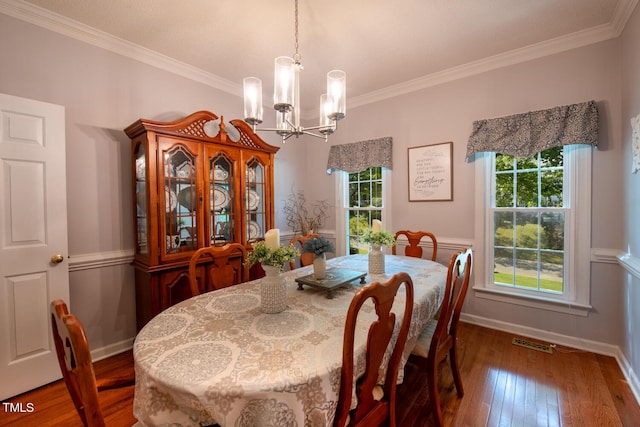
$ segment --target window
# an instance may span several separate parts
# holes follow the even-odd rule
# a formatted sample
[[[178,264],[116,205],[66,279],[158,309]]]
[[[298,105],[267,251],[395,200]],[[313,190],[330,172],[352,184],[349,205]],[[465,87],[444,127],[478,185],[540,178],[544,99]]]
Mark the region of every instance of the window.
[[[390,173],[388,169],[381,167],[371,167],[361,172],[349,173],[341,171],[336,173],[337,187],[336,193],[338,200],[336,204],[338,217],[336,222],[337,236],[337,251],[341,254],[368,253],[368,245],[359,240],[365,230],[371,228],[372,220],[377,219],[382,222],[383,229],[387,229],[386,224],[390,224],[389,210],[385,210],[385,201],[390,198],[385,194],[389,185]]]
[[[521,158],[499,153],[484,153],[477,155],[476,184],[477,188],[476,229],[482,232],[476,264],[476,284],[477,296],[576,314],[586,315],[589,309],[590,230],[591,160],[591,147],[572,145],[550,148],[528,158]]]
[[[563,274],[565,254],[564,247],[564,231],[567,217],[563,199],[563,147],[555,147],[537,154],[530,158],[519,158],[499,153],[495,154],[494,171],[495,199],[490,209],[494,231],[493,252],[494,264],[493,281],[495,285],[558,295],[565,294]]]

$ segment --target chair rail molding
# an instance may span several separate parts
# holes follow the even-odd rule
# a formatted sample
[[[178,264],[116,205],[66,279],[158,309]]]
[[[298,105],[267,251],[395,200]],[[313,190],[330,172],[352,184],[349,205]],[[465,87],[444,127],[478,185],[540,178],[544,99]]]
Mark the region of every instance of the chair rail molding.
[[[618,258],[621,254],[621,250],[608,248],[591,248],[591,262],[618,264]]]
[[[134,254],[132,249],[123,249],[125,250],[108,251],[95,253],[72,255],[69,256],[69,272],[127,264],[133,261]],[[628,253],[624,253],[616,249],[596,248],[592,248],[591,253],[591,262],[619,264],[636,277],[640,279],[640,258],[634,256]],[[438,246],[440,250],[451,252],[468,247],[473,247],[473,241],[469,239],[438,237]],[[318,234],[322,235],[329,239],[336,239],[336,230],[319,230]],[[287,242],[296,234],[290,231],[281,234],[281,242]],[[421,243],[420,246],[427,247],[431,247],[430,243]],[[400,243],[403,244],[407,239],[400,238]]]
[[[96,253],[73,255],[69,255],[69,272],[100,268],[120,265],[129,264],[134,260],[134,253],[132,249],[127,250],[110,251]]]
[[[640,258],[637,257],[630,253],[619,253],[617,256],[617,260],[620,264],[627,272],[635,277],[635,278],[640,280]]]

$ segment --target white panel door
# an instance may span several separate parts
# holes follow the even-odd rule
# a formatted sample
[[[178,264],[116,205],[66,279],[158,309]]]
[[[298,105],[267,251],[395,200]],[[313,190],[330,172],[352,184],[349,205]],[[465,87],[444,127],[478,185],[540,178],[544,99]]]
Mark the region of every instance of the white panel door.
[[[69,280],[68,275],[65,158],[65,112],[62,106],[0,94],[0,379],[0,400],[7,398],[50,382],[61,377],[51,333],[49,306],[51,300],[59,298],[69,301]]]

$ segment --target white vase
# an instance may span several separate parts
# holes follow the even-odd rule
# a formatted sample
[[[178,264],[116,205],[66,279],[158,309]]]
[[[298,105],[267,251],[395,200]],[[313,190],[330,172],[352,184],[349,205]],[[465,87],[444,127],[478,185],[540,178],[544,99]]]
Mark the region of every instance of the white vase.
[[[369,274],[385,274],[385,255],[382,251],[380,245],[371,245],[371,247],[368,256]]]
[[[265,276],[261,280],[261,310],[265,313],[278,313],[284,311],[286,308],[286,290],[285,279],[281,275],[280,268],[264,265],[262,267],[265,272]]]
[[[315,279],[322,279],[325,277],[326,269],[326,254],[321,254],[323,255],[315,256],[313,262],[313,273]]]

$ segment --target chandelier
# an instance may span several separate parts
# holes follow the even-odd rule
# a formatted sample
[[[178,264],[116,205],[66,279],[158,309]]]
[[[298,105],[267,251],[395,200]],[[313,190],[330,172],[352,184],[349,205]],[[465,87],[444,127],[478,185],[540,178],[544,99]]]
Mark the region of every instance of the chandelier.
[[[243,79],[245,121],[252,126],[254,132],[259,131],[274,131],[282,137],[283,143],[292,136],[309,135],[327,140],[329,135],[337,129],[337,122],[346,116],[346,72],[339,70],[332,70],[327,73],[327,93],[320,96],[319,126],[305,127],[300,126],[300,73],[303,67],[300,61],[301,57],[298,51],[298,0],[295,0],[295,53],[292,57],[280,56],[275,59],[274,84],[274,108],[276,112],[276,128],[256,128],[262,121],[263,114],[262,93],[262,83],[260,79],[255,77],[248,77]]]

